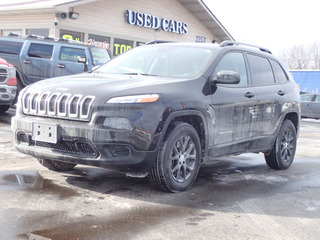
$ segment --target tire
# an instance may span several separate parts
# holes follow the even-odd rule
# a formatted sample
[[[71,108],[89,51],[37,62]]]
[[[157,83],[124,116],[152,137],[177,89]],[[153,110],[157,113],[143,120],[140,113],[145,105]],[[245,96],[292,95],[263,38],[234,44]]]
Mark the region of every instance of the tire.
[[[285,120],[282,125],[270,154],[266,155],[265,153],[265,159],[267,164],[270,168],[278,170],[282,170],[286,169],[290,167],[293,161],[296,149],[296,144],[297,140],[296,129],[293,123],[289,120]]]
[[[16,104],[17,103],[19,94],[21,90],[25,87],[21,81],[19,77],[17,77],[17,88],[16,97],[13,103]]]
[[[0,105],[0,114],[5,113],[10,107],[10,105]]]
[[[182,192],[188,190],[194,182],[198,174],[200,166],[201,150],[200,140],[196,130],[190,125],[186,123],[176,123],[170,131],[163,142],[161,143],[156,161],[148,177],[151,184],[158,189],[167,192]]]
[[[57,161],[46,159],[38,159],[39,163],[50,170],[57,171],[67,171],[72,169],[78,164],[68,163]]]

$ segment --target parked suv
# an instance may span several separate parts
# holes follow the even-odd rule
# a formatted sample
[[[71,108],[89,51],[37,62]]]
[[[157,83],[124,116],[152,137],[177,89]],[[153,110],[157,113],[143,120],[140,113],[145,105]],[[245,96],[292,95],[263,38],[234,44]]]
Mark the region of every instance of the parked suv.
[[[5,59],[0,58],[0,113],[4,113],[5,112],[9,109],[13,102],[16,96],[17,86],[16,74],[16,70],[13,65],[9,64]]]
[[[94,46],[85,45],[85,43],[64,39],[60,39],[48,37],[44,37],[35,35],[24,35],[11,33],[6,37],[4,36],[0,37],[0,57],[5,59],[16,67],[17,71],[18,93],[23,87],[43,79],[86,72],[91,71],[93,67],[101,65],[110,60],[109,52],[106,49]]]
[[[41,81],[26,88],[20,93],[16,116],[12,119],[12,127],[15,133],[15,145],[19,151],[36,157],[42,165],[50,169],[60,171],[69,170],[78,164],[91,165],[121,171],[133,176],[148,176],[152,185],[164,191],[178,192],[187,190],[196,179],[201,163],[219,156],[250,152],[257,153],[264,153],[267,165],[273,169],[285,169],[290,166],[294,158],[300,119],[299,94],[296,85],[284,66],[266,49],[241,44],[236,42],[224,42],[220,44],[174,43],[148,44],[129,51],[107,63],[91,73]]]

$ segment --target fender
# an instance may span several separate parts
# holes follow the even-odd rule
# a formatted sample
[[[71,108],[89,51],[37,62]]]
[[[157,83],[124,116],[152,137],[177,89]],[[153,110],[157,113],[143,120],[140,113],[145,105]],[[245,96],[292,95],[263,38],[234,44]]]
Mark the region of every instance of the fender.
[[[195,116],[200,117],[203,124],[203,128],[204,133],[202,139],[200,135],[199,137],[202,144],[202,157],[206,156],[207,154],[208,138],[208,126],[206,118],[203,112],[199,110],[182,110],[171,113],[167,110],[163,115],[163,121],[158,124],[157,129],[155,133],[154,138],[150,147],[154,149],[158,149],[160,145],[163,141],[169,128],[170,124],[177,118],[182,117]],[[165,114],[168,113],[169,115]]]

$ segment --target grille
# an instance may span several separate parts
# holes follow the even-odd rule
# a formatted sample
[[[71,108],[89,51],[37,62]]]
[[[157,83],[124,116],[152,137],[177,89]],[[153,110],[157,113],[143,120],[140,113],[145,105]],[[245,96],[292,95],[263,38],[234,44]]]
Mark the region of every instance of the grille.
[[[8,70],[4,68],[0,68],[0,82],[5,82],[8,77]]]
[[[21,144],[26,144],[30,146],[35,146],[37,147],[50,149],[54,151],[60,151],[66,153],[78,154],[97,157],[98,153],[95,149],[91,143],[85,140],[72,140],[64,139],[60,141],[61,142],[55,144],[53,143],[49,143],[40,141],[36,141],[32,140],[31,135],[29,135],[24,132],[18,132],[17,135],[17,139],[20,145]]]
[[[63,94],[55,92],[37,92],[33,93],[28,93],[24,94],[22,101],[23,105],[23,110],[24,114],[46,116],[65,119],[72,119],[84,121],[89,121],[91,111],[91,107],[93,102],[95,98],[94,96],[85,96],[78,94],[73,95],[69,93],[63,93]]]

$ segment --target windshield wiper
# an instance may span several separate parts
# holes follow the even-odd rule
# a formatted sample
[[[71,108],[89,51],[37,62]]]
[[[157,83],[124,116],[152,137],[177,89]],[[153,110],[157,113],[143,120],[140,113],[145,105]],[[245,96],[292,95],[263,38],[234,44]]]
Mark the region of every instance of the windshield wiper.
[[[129,75],[136,75],[149,76],[156,76],[158,75],[154,75],[145,73],[140,73],[134,72],[136,73],[122,73],[120,74]]]

